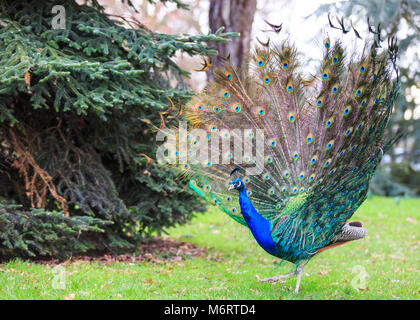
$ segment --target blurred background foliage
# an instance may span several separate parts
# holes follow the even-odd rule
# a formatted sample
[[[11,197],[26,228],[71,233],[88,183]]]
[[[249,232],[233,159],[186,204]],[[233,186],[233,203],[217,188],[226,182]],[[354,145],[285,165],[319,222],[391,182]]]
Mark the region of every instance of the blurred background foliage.
[[[420,195],[420,2],[416,0],[359,0],[335,2],[321,5],[313,14],[322,16],[329,12],[337,15],[351,18],[355,25],[366,20],[368,16],[373,21],[381,22],[383,36],[390,35],[396,35],[398,39],[399,53],[398,63],[401,82],[401,94],[395,107],[391,123],[390,130],[395,131],[399,128],[404,131],[404,136],[390,151],[383,161],[381,167],[372,183],[371,191],[378,194],[388,196],[403,195]]]

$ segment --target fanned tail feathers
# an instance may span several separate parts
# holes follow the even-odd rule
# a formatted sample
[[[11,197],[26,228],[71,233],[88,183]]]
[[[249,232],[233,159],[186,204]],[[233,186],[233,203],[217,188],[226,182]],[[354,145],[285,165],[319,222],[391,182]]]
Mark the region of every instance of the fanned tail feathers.
[[[193,129],[203,129],[204,134],[197,137],[186,131],[188,146],[188,158],[197,154],[197,150],[205,144],[216,146],[227,151],[217,154],[202,154],[199,163],[182,164],[183,172],[191,177],[190,186],[207,201],[219,207],[240,223],[247,225],[240,213],[237,192],[227,190],[230,179],[229,174],[234,167],[241,167],[243,172],[252,167],[257,174],[245,174],[242,178],[255,209],[271,223],[273,239],[284,252],[283,258],[292,261],[299,261],[309,257],[322,247],[330,243],[334,236],[365,199],[369,182],[384,153],[393,141],[384,142],[384,131],[389,119],[398,91],[398,83],[390,81],[394,61],[390,61],[387,50],[379,50],[377,41],[367,42],[360,57],[349,56],[341,42],[327,39],[323,43],[323,59],[320,68],[314,77],[305,80],[301,75],[296,48],[286,40],[276,46],[264,42],[252,53],[249,67],[243,67],[240,71],[226,61],[224,68],[215,70],[215,80],[186,107],[185,115]],[[264,135],[264,147],[258,146],[258,139]]]

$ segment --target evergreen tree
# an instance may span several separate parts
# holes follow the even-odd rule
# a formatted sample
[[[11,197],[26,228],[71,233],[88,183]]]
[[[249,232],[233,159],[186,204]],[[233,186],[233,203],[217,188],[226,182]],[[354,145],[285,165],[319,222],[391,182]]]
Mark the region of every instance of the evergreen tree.
[[[127,21],[128,27],[106,15],[103,8],[95,0],[89,5],[80,5],[73,1],[18,1],[0,0],[0,213],[0,256],[66,256],[94,249],[115,251],[134,248],[136,243],[152,232],[161,232],[163,228],[187,221],[194,211],[202,210],[203,206],[172,170],[149,161],[155,151],[155,128],[161,124],[160,113],[168,109],[169,101],[179,104],[186,103],[193,93],[185,88],[183,80],[189,74],[177,66],[173,59],[177,53],[182,52],[192,55],[215,55],[216,51],[205,43],[210,42],[226,41],[234,34],[217,32],[207,35],[168,35],[150,31],[139,22]],[[51,23],[58,13],[53,7],[59,5],[65,7],[65,29],[55,29]],[[180,7],[186,7],[181,2],[173,0]]]

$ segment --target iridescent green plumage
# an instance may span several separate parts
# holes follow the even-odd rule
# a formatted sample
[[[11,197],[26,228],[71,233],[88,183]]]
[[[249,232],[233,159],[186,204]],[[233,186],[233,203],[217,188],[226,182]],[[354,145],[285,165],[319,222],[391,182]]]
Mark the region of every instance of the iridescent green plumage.
[[[228,145],[229,150],[206,161],[207,165],[193,165],[185,172],[191,176],[190,186],[204,198],[221,209],[243,225],[248,225],[241,215],[237,191],[227,191],[230,179],[229,174],[233,168],[238,167],[245,173],[241,178],[245,185],[248,197],[259,214],[270,222],[271,237],[278,247],[277,257],[298,264],[309,259],[322,249],[344,239],[340,235],[345,224],[365,199],[369,182],[383,155],[389,148],[395,139],[385,140],[384,134],[398,91],[398,81],[391,82],[392,70],[395,66],[396,45],[392,41],[388,50],[380,50],[376,41],[366,42],[361,53],[350,56],[340,41],[333,41],[327,38],[323,47],[323,58],[316,75],[309,80],[305,80],[301,75],[296,49],[286,40],[275,46],[264,44],[251,54],[251,64],[241,68],[242,74],[227,62],[224,69],[215,69],[215,81],[209,84],[203,92],[195,97],[185,111],[186,116],[194,128],[202,128],[214,140],[214,133],[220,133],[220,141],[215,142],[216,146]],[[242,147],[235,150],[235,139],[244,139]],[[264,135],[263,149],[259,149],[255,142]],[[254,167],[259,174],[246,175],[247,170]],[[259,157],[264,161],[258,162]]]

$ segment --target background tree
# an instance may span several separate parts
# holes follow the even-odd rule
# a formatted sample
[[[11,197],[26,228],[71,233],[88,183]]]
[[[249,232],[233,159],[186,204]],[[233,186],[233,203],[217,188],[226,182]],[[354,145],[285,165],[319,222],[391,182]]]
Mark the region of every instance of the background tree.
[[[244,1],[238,0],[226,1],[210,0],[209,15],[209,25],[211,32],[216,32],[222,25],[225,29],[225,31],[233,31],[239,33],[239,37],[235,38],[229,43],[217,43],[216,47],[220,56],[225,57],[229,55],[232,64],[238,67],[246,63],[248,55],[250,51],[251,37],[252,26],[256,9],[256,0]],[[212,79],[212,73],[208,71],[208,77]],[[220,63],[220,58],[215,61],[216,65]]]
[[[130,20],[118,21],[104,13],[104,9],[95,0],[89,5],[80,5],[73,1],[30,1],[20,2],[0,0],[0,112],[0,256],[64,256],[92,249],[116,251],[135,248],[136,243],[152,232],[161,232],[163,228],[187,221],[194,211],[204,210],[203,206],[173,171],[149,161],[156,150],[154,130],[162,124],[160,113],[168,109],[170,99],[176,103],[185,103],[193,93],[185,88],[184,79],[189,74],[173,61],[178,51],[191,55],[214,55],[217,51],[207,46],[208,42],[226,41],[230,34],[188,35],[171,35],[153,32],[139,22]],[[63,5],[66,11],[66,28],[61,30],[51,27],[53,5]],[[181,2],[172,0],[179,7],[185,7]]]

